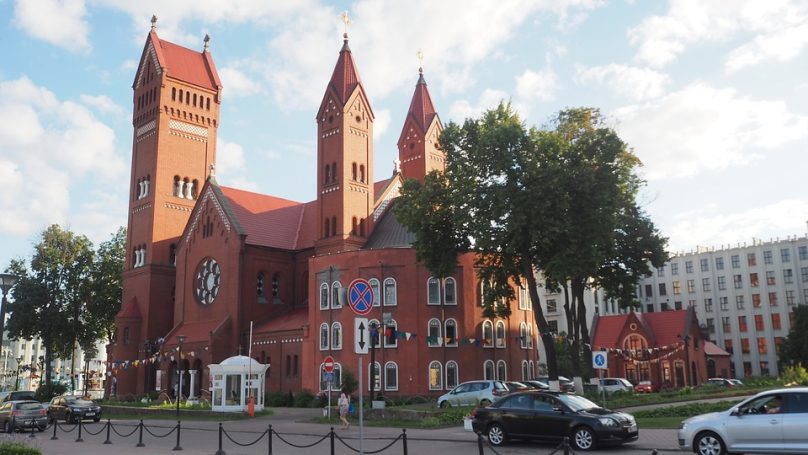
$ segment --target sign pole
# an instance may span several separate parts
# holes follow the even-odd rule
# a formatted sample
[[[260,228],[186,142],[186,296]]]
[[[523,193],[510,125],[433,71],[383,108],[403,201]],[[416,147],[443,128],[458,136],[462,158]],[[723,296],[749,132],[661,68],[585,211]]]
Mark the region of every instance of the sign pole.
[[[359,429],[359,454],[363,455],[363,393],[362,395],[363,387],[363,368],[362,355],[358,355],[358,383],[359,387],[358,400],[358,407]]]
[[[606,397],[605,388],[603,385],[603,369],[601,368],[599,369],[600,385],[602,397],[603,408],[606,408]]]
[[[327,381],[328,399],[328,401],[327,416],[330,423],[331,417],[331,380]]]

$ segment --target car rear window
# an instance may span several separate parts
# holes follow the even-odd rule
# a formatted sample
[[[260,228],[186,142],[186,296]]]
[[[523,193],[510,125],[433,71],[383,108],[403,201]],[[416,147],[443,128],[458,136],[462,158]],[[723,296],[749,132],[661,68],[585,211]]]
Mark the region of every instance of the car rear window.
[[[508,390],[506,386],[501,382],[497,381],[495,381],[494,384],[494,388],[498,389],[499,390]]]
[[[42,409],[42,408],[41,404],[31,402],[33,403],[19,403],[17,407],[20,410],[37,410]]]

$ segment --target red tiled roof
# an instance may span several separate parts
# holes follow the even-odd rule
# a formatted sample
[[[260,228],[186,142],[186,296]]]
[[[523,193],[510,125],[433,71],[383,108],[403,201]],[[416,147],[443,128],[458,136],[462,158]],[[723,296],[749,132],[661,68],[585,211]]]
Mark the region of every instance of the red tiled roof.
[[[729,356],[732,355],[715,344],[709,341],[704,341],[704,351],[707,356]]]
[[[246,243],[249,244],[289,250],[303,249],[312,247],[316,236],[316,223],[314,222],[316,201],[305,204],[289,200],[228,187],[220,187],[222,192],[246,235]]]
[[[685,333],[690,312],[686,310],[646,313],[633,313],[617,315],[599,316],[593,338],[593,349],[604,348],[618,348],[619,338],[625,325],[632,314],[636,316],[638,320],[653,337],[655,346],[667,346],[675,344],[681,341],[680,335]]]
[[[150,43],[154,49],[159,65],[166,70],[168,76],[201,87],[216,91],[222,85],[212,58],[208,51],[198,52],[159,38],[155,31],[151,31],[147,39],[146,50]]]
[[[380,195],[381,195],[383,190],[385,189],[392,179],[392,176],[391,178],[385,179],[374,183],[374,196],[377,201]]]
[[[425,81],[421,73],[413,95],[409,109],[408,115],[412,116],[416,123],[421,129],[424,132],[437,114],[432,101]]]
[[[593,349],[608,348],[613,348],[617,347],[619,341],[618,339],[628,318],[628,314],[622,315],[598,316],[592,343]]]
[[[136,297],[134,297],[127,302],[125,302],[115,317],[120,318],[125,318],[138,319],[142,318],[141,312],[140,312]]]
[[[308,321],[308,309],[304,308],[295,310],[278,317],[272,319],[254,328],[254,336],[259,336],[263,334],[269,334],[273,332],[281,332],[301,329]]]
[[[164,343],[166,345],[177,345],[177,335],[185,335],[184,343],[208,342],[210,338],[210,333],[216,330],[224,320],[211,320],[209,321],[183,322],[169,332]]]

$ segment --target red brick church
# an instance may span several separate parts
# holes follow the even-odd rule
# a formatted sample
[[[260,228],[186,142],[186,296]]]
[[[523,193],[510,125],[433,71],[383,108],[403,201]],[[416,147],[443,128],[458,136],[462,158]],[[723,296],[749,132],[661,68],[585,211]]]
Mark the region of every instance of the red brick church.
[[[510,319],[483,319],[472,256],[462,256],[452,277],[438,281],[416,260],[412,234],[402,227],[391,210],[404,179],[422,179],[429,171],[443,169],[445,157],[436,144],[443,127],[420,70],[398,143],[398,159],[391,174],[377,180],[373,174],[373,111],[346,36],[329,81],[324,79],[324,94],[315,118],[317,125],[317,182],[300,182],[316,186],[316,201],[297,202],[220,185],[215,178],[216,140],[223,89],[206,39],[201,53],[160,39],[154,26],[145,43],[133,85],[133,140],[127,248],[122,307],[116,319],[116,338],[110,346],[109,360],[117,380],[117,395],[174,389],[177,365],[193,374],[184,376],[184,391],[193,384],[195,397],[209,389],[208,365],[242,353],[269,365],[267,391],[323,391],[322,361],[333,355],[337,380],[348,371],[357,376],[358,359],[354,351],[354,314],[345,304],[342,291],[356,277],[369,280],[375,301],[369,317],[381,326],[374,369],[365,355],[363,377],[376,373],[375,389],[386,395],[439,395],[463,381],[482,378],[521,379],[535,375],[538,368],[538,333],[526,294],[519,292]],[[177,351],[182,337],[182,355]]]

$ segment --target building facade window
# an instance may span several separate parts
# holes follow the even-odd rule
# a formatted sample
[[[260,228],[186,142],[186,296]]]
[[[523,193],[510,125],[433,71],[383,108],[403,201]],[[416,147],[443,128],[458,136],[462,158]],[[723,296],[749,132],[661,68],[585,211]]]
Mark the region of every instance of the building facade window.
[[[446,386],[447,390],[453,389],[458,386],[459,380],[459,372],[457,363],[454,361],[448,361],[446,364]]]
[[[502,381],[507,381],[507,366],[505,361],[500,359],[497,363],[497,378],[495,379]]]
[[[777,293],[775,292],[769,292],[768,295],[769,305],[772,306],[777,306],[778,304],[778,300]]]
[[[750,286],[753,287],[758,287],[759,285],[758,273],[750,273]]]
[[[731,264],[733,269],[737,269],[740,268],[740,256],[738,255],[732,255],[731,258]]]
[[[796,305],[795,291],[793,290],[786,290],[786,295],[787,305]]]
[[[670,264],[671,268],[671,274],[675,276],[679,274],[679,270],[678,263],[672,263]]]
[[[398,368],[395,362],[390,361],[385,364],[385,391],[398,391]]]
[[[384,281],[384,299],[383,306],[393,306],[397,305],[397,288],[395,279],[391,278],[386,278]]]
[[[702,281],[702,287],[704,292],[709,292],[711,291],[711,287],[710,278],[703,278]]]
[[[770,285],[775,285],[776,283],[775,272],[773,271],[768,271],[766,272],[766,276],[767,284]]]
[[[798,249],[799,259],[802,260],[808,260],[808,246],[799,246]]]
[[[773,263],[772,252],[771,250],[768,250],[764,251],[764,264],[769,265],[771,265]]]
[[[457,305],[456,280],[452,277],[447,277],[444,281],[444,301],[446,305]]]
[[[719,298],[720,304],[720,310],[724,311],[728,310],[728,297],[726,296],[722,296]]]
[[[505,322],[500,320],[496,322],[495,338],[496,342],[496,348],[506,348],[506,329]]]
[[[754,315],[755,325],[755,329],[758,331],[764,331],[765,329],[765,325],[763,317],[763,315],[757,314],[759,315]]]
[[[331,302],[331,308],[337,309],[342,307],[342,303],[340,300],[341,283],[339,281],[335,281],[332,283]]]
[[[676,295],[680,295],[681,293],[681,286],[680,281],[677,280],[672,282],[673,290],[673,294]]]
[[[427,282],[427,304],[432,305],[438,305],[441,303],[440,288],[440,280],[434,277],[430,277]]]
[[[790,251],[788,248],[784,248],[780,250],[781,260],[782,263],[786,263],[790,262]]]
[[[328,350],[329,346],[329,329],[327,323],[322,323],[320,327],[320,333],[319,342],[320,350]]]
[[[739,333],[740,332],[747,332],[748,329],[746,316],[738,316]]]
[[[691,261],[686,261],[685,264],[686,273],[688,274],[692,274],[693,272],[693,262]]]
[[[484,379],[487,380],[494,380],[495,378],[495,373],[494,362],[491,360],[486,360],[483,365],[484,373]]]
[[[713,310],[713,303],[712,298],[705,298],[704,301],[704,305],[705,311],[710,312],[714,311]]]
[[[442,366],[440,362],[436,361],[432,361],[429,365],[428,372],[428,381],[430,390],[442,390]]]
[[[717,281],[718,289],[721,290],[726,290],[726,281],[725,276],[719,276],[717,277]]]
[[[493,323],[489,320],[485,320],[482,324],[482,329],[483,347],[494,347],[493,328]]]
[[[445,340],[446,346],[451,347],[457,347],[458,343],[457,334],[457,322],[451,318],[446,320],[445,325]]]
[[[793,273],[792,269],[784,269],[783,272],[784,279],[784,283],[789,284],[793,284],[794,279],[793,278]]]
[[[441,324],[439,320],[435,318],[429,320],[428,325],[428,330],[427,345],[430,347],[437,347],[441,345],[442,336],[441,335]]]
[[[328,287],[327,283],[322,283],[320,287],[320,309],[325,310],[329,308],[328,298],[329,296]]]
[[[772,313],[771,316],[772,329],[775,330],[780,330],[782,327],[781,321],[781,317],[779,313]]]
[[[742,295],[737,295],[736,298],[736,308],[741,310],[744,309],[744,296]]]
[[[756,266],[756,257],[755,253],[748,253],[747,256],[747,265],[751,267],[752,266]]]
[[[380,296],[380,284],[379,280],[375,278],[368,279],[371,289],[373,293],[373,307],[377,307],[381,305]]]
[[[693,280],[687,280],[687,290],[689,294],[695,293],[695,281]]]
[[[547,302],[547,312],[551,314],[557,313],[557,301],[554,299],[548,299]]]
[[[332,324],[331,335],[331,341],[332,349],[338,350],[342,350],[342,327],[340,322],[335,322]]]
[[[724,270],[724,258],[722,257],[716,257],[715,260],[715,268],[717,271]]]
[[[701,258],[700,261],[700,268],[701,272],[705,272],[709,271],[709,260],[706,258]]]
[[[398,348],[398,339],[397,322],[392,319],[387,321],[384,329],[384,348]]]

